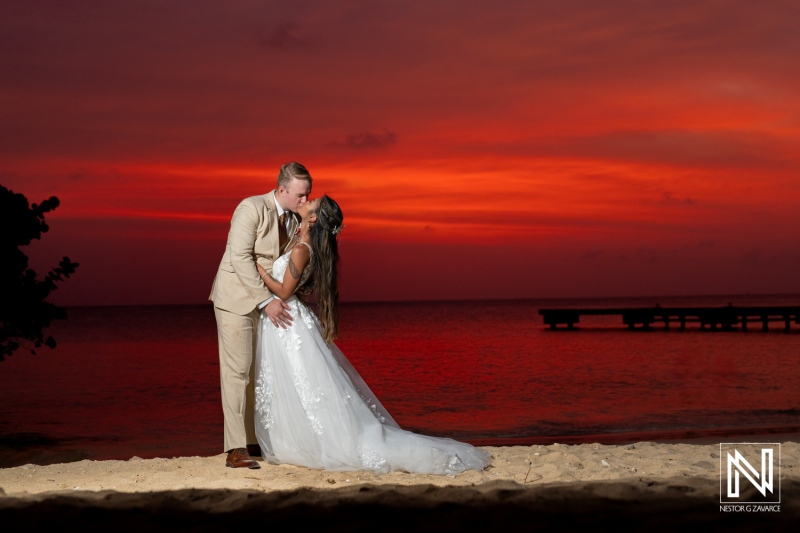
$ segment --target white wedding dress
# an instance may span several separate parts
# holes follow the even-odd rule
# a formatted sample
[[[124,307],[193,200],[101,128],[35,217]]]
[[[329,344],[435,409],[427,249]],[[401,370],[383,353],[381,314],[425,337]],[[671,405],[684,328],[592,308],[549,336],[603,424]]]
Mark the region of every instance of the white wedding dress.
[[[487,452],[456,440],[425,436],[402,430],[372,393],[353,367],[337,347],[324,341],[320,321],[297,297],[293,296],[286,300],[294,321],[285,329],[276,327],[262,315],[260,320],[256,364],[256,434],[264,459],[271,463],[285,463],[329,470],[369,470],[380,473],[401,470],[413,473],[438,474],[456,474],[469,469],[482,470],[489,464],[490,456]],[[282,280],[288,261],[288,252],[276,260],[273,266],[273,279]],[[305,282],[310,266],[303,273],[300,285]]]

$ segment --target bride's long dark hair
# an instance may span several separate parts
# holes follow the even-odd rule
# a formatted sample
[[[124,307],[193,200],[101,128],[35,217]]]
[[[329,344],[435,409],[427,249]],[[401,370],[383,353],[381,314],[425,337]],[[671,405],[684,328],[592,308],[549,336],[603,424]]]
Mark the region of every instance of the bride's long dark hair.
[[[336,202],[325,194],[321,198],[316,210],[317,219],[310,231],[311,244],[314,250],[315,257],[312,263],[312,272],[311,279],[317,292],[319,311],[319,317],[323,327],[323,335],[326,342],[331,342],[338,336],[338,296],[337,273],[339,260],[337,236],[342,227],[343,217],[341,210]]]

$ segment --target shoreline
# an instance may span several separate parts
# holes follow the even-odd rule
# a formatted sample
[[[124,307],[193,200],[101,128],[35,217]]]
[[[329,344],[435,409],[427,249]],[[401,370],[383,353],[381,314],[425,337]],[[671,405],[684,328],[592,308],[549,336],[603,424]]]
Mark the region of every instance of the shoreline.
[[[612,444],[630,444],[638,442],[701,444],[732,442],[745,442],[744,438],[759,442],[771,442],[769,439],[778,439],[772,442],[800,442],[800,425],[772,426],[725,428],[706,428],[662,430],[591,434],[545,436],[510,438],[488,438],[467,440],[472,444],[479,446],[524,446],[555,443],[564,444],[584,444],[589,443]]]
[[[716,444],[730,442],[791,442],[800,443],[800,425],[774,426],[726,428],[714,428],[644,431],[596,434],[556,435],[465,439],[453,437],[476,446],[503,447],[563,444],[573,445],[588,444],[619,445],[633,444],[639,442],[651,442],[667,444]],[[126,461],[134,455],[119,457],[93,456],[92,448],[73,444],[81,439],[58,440],[36,433],[21,433],[0,436],[0,470],[30,464],[45,466],[55,464],[66,464],[83,460],[103,461],[110,460]],[[141,453],[144,458],[176,457],[168,452],[161,455]],[[211,455],[202,452],[186,455]]]
[[[140,532],[145,527],[154,531],[226,529],[231,523],[251,526],[280,524],[302,530],[331,529],[345,531],[389,530],[456,531],[488,530],[501,524],[524,530],[572,525],[609,527],[625,519],[636,519],[636,529],[668,530],[693,523],[722,524],[734,531],[789,530],[800,517],[800,443],[782,442],[781,476],[782,500],[780,513],[721,513],[718,444],[657,443],[645,441],[632,444],[558,444],[525,446],[483,447],[493,455],[491,466],[481,472],[470,471],[451,477],[396,472],[378,475],[363,471],[323,471],[288,465],[262,464],[261,470],[224,468],[224,454],[212,456],[100,461],[87,460],[44,466],[26,465],[0,470],[0,522],[11,525],[9,531],[54,527],[68,517],[70,530],[90,531],[110,528]]]

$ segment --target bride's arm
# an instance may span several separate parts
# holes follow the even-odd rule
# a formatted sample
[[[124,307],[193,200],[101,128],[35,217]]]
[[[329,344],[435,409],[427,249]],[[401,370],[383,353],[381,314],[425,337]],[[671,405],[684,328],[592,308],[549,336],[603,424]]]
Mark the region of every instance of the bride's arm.
[[[276,281],[269,276],[261,265],[257,265],[259,274],[269,290],[278,298],[285,299],[292,295],[297,287],[303,272],[309,263],[310,253],[306,246],[296,246],[291,252],[288,259],[288,264],[281,282]]]

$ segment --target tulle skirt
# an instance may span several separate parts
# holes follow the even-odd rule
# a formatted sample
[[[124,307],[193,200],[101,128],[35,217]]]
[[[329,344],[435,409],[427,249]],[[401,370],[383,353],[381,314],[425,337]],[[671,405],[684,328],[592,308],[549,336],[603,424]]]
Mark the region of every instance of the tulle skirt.
[[[469,469],[482,470],[489,464],[491,456],[485,451],[455,440],[419,435],[400,428],[339,349],[323,340],[321,326],[316,316],[299,300],[293,297],[286,301],[294,320],[291,326],[285,329],[276,327],[262,315],[260,320],[256,364],[256,434],[265,460],[272,463],[285,463],[329,470],[369,470],[380,473],[396,470],[425,474],[456,474]]]

